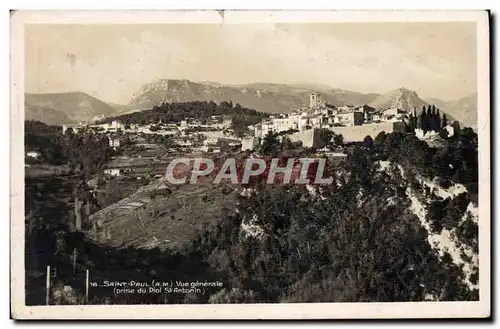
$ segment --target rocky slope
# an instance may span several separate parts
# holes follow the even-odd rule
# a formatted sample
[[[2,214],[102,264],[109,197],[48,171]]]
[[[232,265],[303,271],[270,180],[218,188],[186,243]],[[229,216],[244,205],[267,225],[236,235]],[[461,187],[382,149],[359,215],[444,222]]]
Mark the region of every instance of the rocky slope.
[[[198,83],[187,80],[180,80],[162,79],[143,85],[133,97],[128,105],[131,108],[148,108],[163,102],[211,101],[231,101],[246,107],[269,113],[286,112],[309,105],[309,93],[314,92],[319,92],[325,100],[334,105],[355,104],[367,103],[376,98],[379,94],[365,94],[337,89],[327,90],[325,86],[291,85],[267,83],[255,83],[243,85],[224,85],[212,82],[204,82]]]
[[[421,99],[416,92],[405,88],[398,88],[400,89],[393,90],[380,96],[369,104],[371,106],[375,108],[385,109],[388,108],[398,108],[407,111],[411,111],[415,108],[419,110],[425,105],[427,107],[428,103]]]

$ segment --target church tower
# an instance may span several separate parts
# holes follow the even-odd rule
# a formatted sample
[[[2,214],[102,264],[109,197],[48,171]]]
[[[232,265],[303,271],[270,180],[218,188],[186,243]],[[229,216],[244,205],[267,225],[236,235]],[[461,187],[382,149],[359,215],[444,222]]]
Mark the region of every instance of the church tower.
[[[311,93],[310,96],[310,108],[313,108],[317,106],[320,102],[320,95],[316,93]]]

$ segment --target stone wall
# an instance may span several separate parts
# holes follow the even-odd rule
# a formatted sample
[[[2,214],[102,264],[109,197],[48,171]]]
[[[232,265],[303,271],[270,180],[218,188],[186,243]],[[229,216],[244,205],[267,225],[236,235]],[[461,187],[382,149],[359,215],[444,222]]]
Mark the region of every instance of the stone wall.
[[[316,148],[320,148],[324,146],[325,142],[319,137],[319,130],[317,129],[310,129],[308,130],[307,130],[295,133],[288,136],[291,141],[294,142],[302,142],[302,146],[310,148],[312,147]]]
[[[398,132],[405,133],[405,124],[402,122],[382,122],[380,123],[375,123],[356,126],[335,127],[327,128],[337,134],[341,134],[344,138],[344,142],[353,142],[362,141],[368,134],[374,139],[379,133],[383,131],[387,133]],[[299,132],[298,132],[288,136],[292,142],[296,142],[300,141],[304,147],[309,147],[320,148],[325,145],[325,141],[322,140],[319,135],[319,129],[311,129]]]
[[[374,139],[379,133],[383,131],[387,133],[398,132],[405,132],[405,124],[402,122],[382,122],[378,123],[364,124],[359,126],[339,127],[334,127],[328,128],[336,134],[340,134],[344,137],[344,141],[347,142],[363,141],[363,140],[368,134]]]

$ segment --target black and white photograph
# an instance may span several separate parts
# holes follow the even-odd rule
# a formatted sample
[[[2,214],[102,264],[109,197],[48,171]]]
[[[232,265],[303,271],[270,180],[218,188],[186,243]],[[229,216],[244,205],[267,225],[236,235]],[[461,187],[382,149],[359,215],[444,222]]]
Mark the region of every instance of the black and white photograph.
[[[232,319],[470,317],[490,317],[490,176],[489,13],[485,11],[315,11],[219,11],[92,12],[18,11],[11,14],[11,280],[13,317],[18,319],[111,318],[220,318]]]

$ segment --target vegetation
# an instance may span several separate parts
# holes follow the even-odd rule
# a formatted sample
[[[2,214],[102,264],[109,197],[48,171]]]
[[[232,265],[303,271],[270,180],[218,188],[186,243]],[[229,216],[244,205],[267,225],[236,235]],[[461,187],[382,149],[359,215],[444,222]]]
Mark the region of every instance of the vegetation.
[[[380,159],[387,160],[400,164],[412,173],[416,173],[426,177],[439,177],[444,181],[452,181],[465,185],[473,201],[477,202],[478,184],[478,138],[476,133],[470,128],[464,128],[457,134],[445,141],[445,145],[440,148],[431,147],[424,141],[420,140],[415,136],[411,134],[405,135],[398,133],[387,134],[383,132],[376,136],[374,143],[374,151]]]
[[[304,186],[255,184],[251,186],[256,193],[239,197],[237,213],[223,218],[201,230],[199,236],[179,253],[158,250],[114,249],[95,245],[79,233],[64,233],[71,220],[61,215],[57,225],[47,225],[53,217],[30,223],[30,240],[33,246],[44,246],[46,258],[34,266],[36,270],[48,263],[70,264],[66,257],[76,248],[83,256],[79,264],[108,279],[144,279],[168,277],[172,280],[222,280],[224,288],[204,295],[124,295],[110,301],[110,291],[95,292],[93,303],[256,303],[283,302],[370,302],[421,301],[430,298],[444,300],[479,300],[478,291],[469,289],[463,282],[463,271],[453,263],[449,254],[440,257],[428,241],[428,234],[455,227],[459,241],[478,250],[478,227],[471,219],[460,221],[470,201],[477,203],[477,134],[467,127],[455,135],[445,140],[443,148],[433,148],[412,134],[393,133],[367,137],[351,149],[345,160],[326,169],[335,180],[332,185],[308,188]],[[432,232],[427,232],[409,209],[410,203],[405,191],[417,185],[417,175],[429,179],[440,177],[442,186],[458,183],[464,184],[468,191],[451,200],[431,200],[427,210]],[[106,147],[97,140],[70,134],[62,140],[75,148],[63,157],[63,162],[82,163],[83,168],[89,168],[84,155]],[[265,136],[259,153],[270,156],[279,155],[290,143],[285,139],[280,143],[277,135],[271,133]],[[395,168],[382,172],[378,164],[382,160],[402,167],[405,177]],[[437,124],[438,110],[433,117],[431,108],[430,116],[424,115],[428,130]],[[341,135],[329,136],[333,144],[342,144]],[[72,295],[71,302],[80,300]],[[70,274],[71,266],[64,271]]]
[[[41,158],[38,162],[56,165],[68,165],[74,172],[79,173],[86,179],[90,179],[92,174],[98,171],[110,158],[115,152],[109,146],[109,141],[107,136],[88,132],[84,134],[74,134],[72,129],[68,129],[64,136],[61,132],[61,127],[55,126],[49,126],[41,122],[35,121],[25,121],[25,148],[31,150],[38,150],[41,154]]]
[[[360,302],[419,301],[431,296],[444,300],[478,300],[478,290],[470,291],[461,281],[461,270],[447,256],[440,258],[427,241],[427,233],[418,220],[408,209],[409,205],[404,190],[413,181],[403,177],[395,171],[391,174],[377,174],[376,160],[389,160],[401,165],[408,174],[417,173],[427,177],[438,175],[449,180],[474,183],[473,163],[478,150],[474,148],[475,135],[465,130],[457,139],[447,141],[454,169],[445,170],[439,165],[444,155],[413,136],[396,133],[378,135],[375,140],[368,136],[361,146],[356,146],[341,166],[329,169],[348,173],[342,184],[318,189],[328,202],[322,201],[300,186],[260,186],[249,198],[241,197],[239,213],[206,230],[192,246],[201,253],[213,268],[224,273],[229,286],[214,297],[215,302],[238,303],[253,302],[317,302],[321,301]],[[458,223],[469,202],[468,194],[464,193],[452,200],[432,203],[429,209],[429,218],[436,233],[443,228],[458,228],[460,242],[477,249],[477,225],[471,220]],[[259,228],[255,235],[242,230],[242,223]],[[275,145],[273,137],[268,135],[266,144]],[[465,144],[470,153],[465,156],[461,150]],[[369,197],[359,200],[359,191]],[[466,176],[470,181],[458,179]]]
[[[163,103],[149,110],[131,113],[104,119],[102,123],[110,122],[114,120],[119,120],[125,123],[125,125],[136,124],[155,124],[159,122],[168,123],[179,123],[187,118],[193,118],[205,123],[209,120],[211,116],[226,116],[232,120],[232,128],[237,136],[240,137],[249,132],[247,126],[256,124],[264,118],[268,117],[268,114],[243,107],[239,104],[224,101],[219,104],[214,102],[198,101],[193,102],[175,103]]]
[[[275,157],[279,154],[280,150],[280,142],[278,138],[278,135],[270,131],[263,139],[262,144],[259,150],[261,154],[266,155],[273,157]]]
[[[429,131],[434,131],[438,132],[448,124],[448,120],[445,113],[441,117],[440,110],[434,106],[436,105],[428,105],[427,108],[424,105],[420,114],[417,114],[416,109],[414,109],[414,113],[410,113],[409,121],[407,126],[410,132],[412,132],[416,129],[422,129],[425,133]]]

